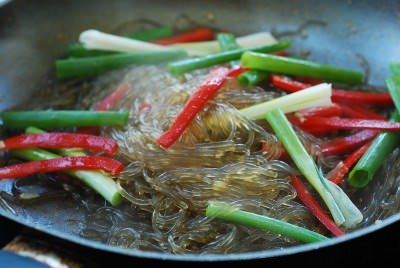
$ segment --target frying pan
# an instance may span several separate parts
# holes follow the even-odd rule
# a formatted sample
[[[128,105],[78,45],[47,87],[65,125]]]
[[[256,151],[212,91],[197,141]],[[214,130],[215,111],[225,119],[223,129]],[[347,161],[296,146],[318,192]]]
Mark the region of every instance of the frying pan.
[[[309,52],[310,59],[329,64],[358,69],[368,66],[365,70],[369,72],[368,83],[382,87],[384,79],[388,73],[388,62],[400,59],[400,50],[398,46],[400,39],[400,1],[320,1],[316,0],[296,1],[281,0],[267,1],[178,1],[174,0],[164,1],[159,0],[147,1],[107,1],[103,0],[67,1],[31,1],[15,0],[0,8],[0,110],[4,110],[30,98],[48,83],[48,73],[53,67],[54,60],[62,54],[67,44],[76,40],[80,32],[88,28],[95,28],[107,32],[114,31],[118,25],[126,26],[130,21],[141,18],[149,18],[166,25],[176,24],[176,18],[186,18],[182,14],[188,15],[191,19],[200,23],[232,30],[239,34],[261,31],[272,31],[279,36],[294,39],[294,53]],[[74,234],[71,226],[67,224],[67,219],[81,219],[84,215],[75,209],[74,199],[67,198],[59,201],[34,206],[16,205],[14,214],[3,207],[0,208],[0,215],[35,229],[84,246],[125,255],[163,260],[212,261],[259,259],[310,251],[343,243],[378,230],[392,224],[399,224],[400,214],[394,215],[378,223],[351,233],[345,236],[320,243],[295,246],[289,248],[248,253],[221,255],[178,255],[119,248],[81,238]],[[363,192],[358,205],[370,202],[369,193],[375,189],[373,184],[368,190]],[[0,181],[0,189],[7,191],[11,185],[11,181]]]

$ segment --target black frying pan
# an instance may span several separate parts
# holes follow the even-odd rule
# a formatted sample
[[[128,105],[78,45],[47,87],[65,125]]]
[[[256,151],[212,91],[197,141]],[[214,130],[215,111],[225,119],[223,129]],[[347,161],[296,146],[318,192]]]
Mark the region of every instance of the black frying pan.
[[[88,28],[96,28],[107,32],[128,27],[130,21],[142,18],[148,18],[167,25],[173,25],[182,14],[186,14],[196,22],[233,30],[239,34],[249,33],[264,30],[272,31],[278,35],[295,39],[294,49],[298,52],[310,50],[309,58],[325,63],[346,67],[359,69],[367,63],[369,72],[368,83],[382,87],[384,79],[388,72],[387,66],[390,61],[400,59],[399,43],[400,39],[400,1],[319,1],[315,0],[299,1],[280,0],[274,1],[154,1],[105,1],[96,0],[74,1],[12,1],[0,9],[0,111],[30,98],[35,91],[46,86],[48,73],[53,67],[54,59],[60,56],[68,43],[75,40],[80,32]],[[74,234],[66,220],[72,218],[79,219],[84,216],[74,208],[74,200],[67,198],[58,202],[50,202],[44,205],[25,207],[21,205],[13,208],[19,212],[16,216],[6,209],[0,207],[0,212],[2,216],[43,232],[89,247],[130,256],[159,259],[201,261],[238,260],[255,259],[286,255],[328,247],[367,235],[377,230],[400,221],[400,214],[394,215],[375,225],[356,231],[341,238],[336,238],[322,243],[296,246],[282,250],[269,250],[252,253],[221,255],[176,255],[118,248],[80,238]],[[11,183],[2,181],[0,185],[0,189],[7,189]],[[369,202],[367,190],[362,202]]]

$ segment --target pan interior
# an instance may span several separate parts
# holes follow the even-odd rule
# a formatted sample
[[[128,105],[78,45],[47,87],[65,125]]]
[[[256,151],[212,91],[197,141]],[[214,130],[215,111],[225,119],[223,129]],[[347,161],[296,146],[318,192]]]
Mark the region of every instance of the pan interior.
[[[395,1],[387,1],[383,4],[372,1],[348,2],[338,3],[334,1],[253,1],[202,1],[201,7],[196,1],[169,1],[167,6],[164,1],[152,1],[151,5],[143,1],[51,1],[45,0],[39,4],[28,1],[13,1],[0,9],[0,109],[4,110],[29,99],[34,94],[52,87],[54,82],[48,77],[52,77],[54,60],[62,55],[67,44],[75,40],[81,31],[90,28],[121,34],[133,30],[140,25],[159,23],[183,28],[195,23],[232,30],[238,34],[243,34],[261,31],[272,31],[277,37],[294,39],[293,52],[307,54],[310,59],[329,64],[358,69],[363,68],[369,73],[368,83],[383,88],[383,82],[388,73],[388,63],[400,58],[400,51],[397,46],[400,40],[399,23],[400,4]],[[0,214],[37,229],[90,246],[130,255],[166,259],[215,260],[265,257],[312,249],[342,241],[380,228],[399,219],[397,215],[355,232],[344,238],[332,240],[324,244],[318,245],[296,246],[286,251],[272,250],[246,254],[189,256],[183,257],[170,254],[155,253],[124,249],[91,241],[89,232],[86,239],[77,236],[76,223],[85,219],[87,212],[79,201],[79,195],[85,195],[84,191],[78,187],[65,191],[64,187],[75,187],[70,185],[55,184],[37,185],[37,192],[42,187],[52,187],[52,192],[47,201],[38,203],[32,202],[4,202],[12,189],[12,181],[4,180],[0,182],[0,188],[2,192]],[[374,194],[383,184],[381,175],[372,185],[359,193],[358,206],[368,208],[374,200]],[[102,200],[97,199],[92,202],[102,206]],[[130,215],[133,222],[141,215]]]

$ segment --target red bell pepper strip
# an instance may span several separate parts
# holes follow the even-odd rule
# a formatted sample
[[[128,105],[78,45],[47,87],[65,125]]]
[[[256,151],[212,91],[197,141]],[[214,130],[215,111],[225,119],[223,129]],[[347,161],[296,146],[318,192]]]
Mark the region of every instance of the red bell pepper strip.
[[[332,94],[332,101],[336,102],[355,103],[359,103],[385,106],[394,104],[389,93],[377,93],[358,91],[352,91],[337,89],[333,89]],[[271,82],[274,86],[287,92],[291,93],[310,87],[312,85],[293,80],[287,77],[283,76],[275,75],[271,75]]]
[[[369,148],[372,142],[367,142],[369,143],[365,144],[358,149],[347,157],[344,161],[339,162],[339,163],[334,169],[330,178],[331,181],[336,184],[340,184],[344,182],[344,178],[352,167],[353,167]]]
[[[212,40],[214,37],[214,33],[211,29],[203,27],[187,32],[180,34],[178,34],[174,36],[156,40],[156,41],[153,42],[160,45],[168,45],[177,43],[181,43],[194,42]]]
[[[371,119],[386,120],[385,116],[384,116],[373,111],[367,108],[361,107],[363,106],[352,105],[340,104],[341,109],[342,107],[343,114],[347,116],[352,118],[367,119]]]
[[[335,132],[337,130],[331,127],[322,127],[316,126],[318,127],[312,126],[305,126],[303,123],[306,118],[301,118],[297,116],[290,114],[292,115],[287,115],[288,120],[294,125],[300,129],[306,132],[315,136],[321,136],[334,133]]]
[[[328,117],[314,117],[310,118],[305,118],[300,124],[305,127],[309,127],[330,128],[334,130],[342,130],[363,129],[373,129],[387,131],[400,131],[400,123],[396,122],[391,122],[383,120],[354,119],[352,118]]]
[[[226,78],[229,74],[229,69],[222,67],[215,69],[211,71],[206,81],[201,84],[198,88],[192,95],[186,103],[169,128],[157,139],[157,143],[164,148],[168,148],[176,142],[181,136],[187,127],[192,121],[195,116],[202,110],[205,105],[215,94],[222,86]]]
[[[39,173],[46,173],[58,171],[71,170],[103,170],[110,173],[112,175],[118,175],[124,168],[122,164],[118,161],[107,157],[95,156],[80,156],[78,157],[67,157],[57,158],[46,160],[33,161],[4,167],[0,168],[0,179],[13,178],[20,178]]]
[[[129,85],[127,84],[124,84],[120,85],[113,91],[108,95],[99,103],[94,107],[94,110],[99,111],[105,111],[113,109],[117,103],[119,101],[124,97],[129,89]],[[86,134],[96,134],[99,132],[99,128],[95,127],[81,127],[76,130],[76,132]]]
[[[354,134],[347,136],[328,141],[327,141],[321,145],[321,150],[324,155],[337,155],[341,154],[346,153],[359,147],[371,140],[375,138],[379,131],[375,130],[363,130]]]
[[[345,234],[328,215],[309,191],[302,181],[296,176],[291,176],[291,182],[295,189],[298,197],[304,204],[305,206],[309,208],[312,214],[335,236],[341,236]]]
[[[24,134],[17,136],[5,139],[4,141],[0,141],[0,149],[8,149],[6,150],[37,147],[57,149],[62,148],[79,148],[86,149],[92,151],[97,151],[104,152],[110,155],[114,155],[118,150],[118,144],[113,139],[102,137],[84,134],[68,133],[44,133],[42,134]]]
[[[342,107],[337,104],[333,104],[329,106],[324,106],[320,107],[310,108],[296,112],[295,115],[301,119],[303,118],[310,117],[318,116],[322,117],[337,116],[341,116],[343,113]]]
[[[244,67],[239,66],[232,68],[229,73],[228,76],[228,77],[235,78],[242,74],[243,73],[249,70],[249,69]]]
[[[99,111],[105,111],[110,110],[115,107],[115,106],[119,100],[120,101],[125,95],[129,89],[129,85],[127,84],[124,84],[120,85],[112,92],[107,96],[99,103],[94,107],[94,110]]]

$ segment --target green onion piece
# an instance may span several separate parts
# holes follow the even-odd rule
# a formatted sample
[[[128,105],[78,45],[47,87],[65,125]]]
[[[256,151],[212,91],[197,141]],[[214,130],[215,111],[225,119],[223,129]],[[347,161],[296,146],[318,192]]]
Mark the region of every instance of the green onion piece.
[[[98,171],[72,170],[70,171],[66,171],[65,173],[77,178],[81,180],[93,189],[107,200],[110,204],[115,205],[119,204],[122,200],[120,193],[114,180],[106,174]],[[25,160],[32,161],[52,159],[61,157],[62,156],[40,149],[21,149],[17,150],[13,150],[12,154],[17,157]]]
[[[293,75],[297,75],[321,79],[334,82],[341,82],[349,84],[361,84],[363,81],[363,75],[361,72],[339,68],[327,65],[320,64],[308,61],[286,57],[251,52],[247,52],[242,55],[241,62],[244,67],[278,73]]]
[[[400,73],[398,76],[394,75],[393,75],[386,79],[386,85],[389,92],[393,100],[395,106],[398,112],[400,112]]]
[[[362,221],[362,214],[346,195],[339,187],[328,180],[322,175],[311,156],[308,153],[296,134],[288,120],[280,109],[275,109],[267,112],[265,116],[268,122],[292,159],[300,171],[319,194],[329,209],[335,221],[339,225],[343,225],[346,227],[352,227]]]
[[[56,75],[58,79],[73,78],[71,77],[80,78],[91,77],[105,72],[123,67],[132,64],[144,65],[145,64],[154,64],[166,62],[184,57],[188,54],[182,50],[169,49],[171,50],[148,52],[126,53],[120,53],[111,55],[81,58],[74,58],[59,60],[56,61]]]
[[[375,139],[369,148],[354,167],[349,175],[349,184],[354,187],[361,188],[366,186],[373,179],[374,175],[389,155],[400,143],[400,136],[398,133],[390,132],[380,133]],[[400,122],[400,116],[397,111],[392,114],[390,121]]]
[[[390,65],[390,69],[392,73],[393,74],[397,76],[399,76],[400,74],[400,62],[392,62]]]
[[[254,120],[263,119],[266,112],[270,110],[279,108],[286,113],[294,112],[300,110],[314,107],[332,105],[331,98],[332,92],[331,85],[324,83],[318,85],[290,94],[245,108],[239,111],[241,114],[249,119]]]
[[[219,43],[219,45],[222,51],[228,51],[238,49],[240,48],[236,41],[236,39],[234,35],[233,34],[225,33],[220,33],[217,35],[217,39]]]
[[[258,228],[262,230],[278,234],[289,237],[302,242],[309,243],[324,241],[328,239],[328,238],[318,233],[312,231],[280,220],[249,212],[240,210],[225,203],[219,202],[210,202],[206,210],[206,216],[228,221],[246,226]]]
[[[173,35],[173,30],[169,27],[159,27],[147,30],[126,35],[126,37],[142,41],[150,41],[162,38],[169,37]],[[119,53],[117,52],[113,52],[101,50],[93,50],[87,49],[80,43],[72,43],[68,48],[67,52],[68,56],[73,57],[92,57],[104,55],[109,55]]]
[[[127,123],[129,115],[128,111],[77,111],[10,111],[2,113],[3,124],[5,128],[25,128],[31,126],[35,126],[41,128],[49,129],[70,127],[79,126],[123,126]]]
[[[268,72],[257,70],[250,70],[240,74],[237,78],[237,79],[242,85],[251,86],[257,85],[259,83],[266,80],[269,75]]]
[[[202,57],[196,58],[192,58],[183,60],[169,64],[168,68],[170,72],[174,75],[178,75],[198,69],[205,68],[215,65],[225,63],[230,61],[239,59],[243,53],[247,51],[251,51],[267,53],[279,51],[285,49],[291,45],[291,41],[282,41],[272,45],[260,46],[247,49],[248,48],[244,48],[218,53],[212,54]]]
[[[219,33],[217,36],[217,38],[221,51],[229,51],[237,49],[240,49],[240,46],[237,44],[235,36],[233,34],[225,33]],[[236,61],[231,61],[230,64],[233,67],[239,65],[239,61],[235,60]]]

